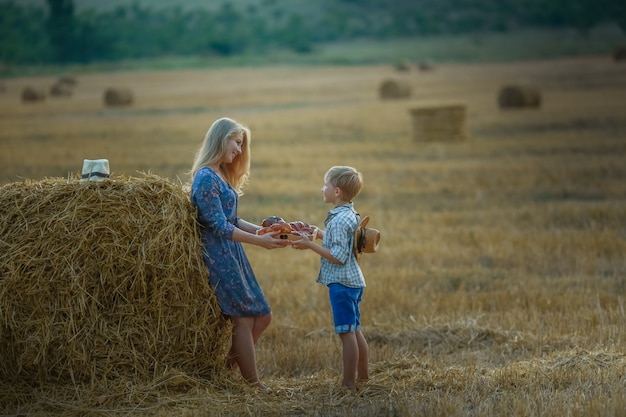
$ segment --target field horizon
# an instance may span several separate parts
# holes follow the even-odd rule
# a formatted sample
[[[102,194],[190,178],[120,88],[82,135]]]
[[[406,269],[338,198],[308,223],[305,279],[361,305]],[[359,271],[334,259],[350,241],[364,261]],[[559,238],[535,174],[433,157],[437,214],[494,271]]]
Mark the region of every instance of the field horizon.
[[[51,382],[35,388],[0,380],[0,415],[175,415],[430,416],[621,416],[626,408],[626,309],[626,113],[626,66],[601,55],[512,62],[436,63],[430,71],[398,71],[390,64],[338,66],[284,66],[79,73],[72,97],[48,97],[41,103],[21,103],[20,94],[25,85],[48,89],[57,75],[11,78],[0,98],[0,186],[25,179],[77,178],[83,159],[108,158],[114,175],[139,176],[147,172],[186,186],[193,156],[213,120],[228,115],[250,126],[252,133],[252,178],[240,201],[240,217],[257,223],[271,214],[322,226],[329,207],[321,201],[322,174],[332,165],[352,165],[364,174],[365,186],[354,202],[358,211],[371,217],[370,225],[382,232],[381,250],[361,260],[367,283],[362,308],[363,331],[370,344],[371,378],[355,396],[340,389],[340,341],[333,333],[326,289],[315,283],[319,257],[289,248],[273,251],[246,246],[248,256],[273,309],[273,322],[257,346],[260,375],[274,391],[268,395],[252,391],[235,374],[219,380],[173,372],[150,381],[114,381],[61,385]],[[464,142],[415,140],[410,110],[457,103],[466,109]],[[538,86],[543,97],[540,108],[504,110],[497,106],[498,89],[509,84]],[[103,105],[101,93],[109,86],[132,88],[134,103],[117,109]],[[400,80],[411,85],[410,98],[381,100],[378,91],[382,80]]]

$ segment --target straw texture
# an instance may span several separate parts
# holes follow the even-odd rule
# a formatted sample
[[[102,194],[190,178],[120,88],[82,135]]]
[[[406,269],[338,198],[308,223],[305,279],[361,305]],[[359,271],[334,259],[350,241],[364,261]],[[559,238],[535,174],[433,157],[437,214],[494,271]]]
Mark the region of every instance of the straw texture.
[[[142,178],[117,177],[100,183],[81,183],[76,179],[50,179],[13,183],[0,187],[0,348],[0,379],[5,381],[91,383],[117,379],[151,381],[173,370],[196,375],[211,375],[219,371],[225,361],[230,325],[222,317],[201,256],[202,249],[194,210],[183,187],[149,174]]]

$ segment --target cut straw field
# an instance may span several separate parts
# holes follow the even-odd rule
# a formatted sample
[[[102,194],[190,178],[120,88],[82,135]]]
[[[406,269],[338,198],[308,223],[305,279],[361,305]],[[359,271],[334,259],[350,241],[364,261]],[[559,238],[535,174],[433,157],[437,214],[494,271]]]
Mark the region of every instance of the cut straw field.
[[[213,379],[171,370],[150,378],[67,384],[51,382],[29,385],[0,380],[0,415],[112,415],[201,416],[205,415],[434,416],[622,416],[626,407],[626,65],[601,56],[549,61],[437,66],[431,71],[398,72],[391,66],[241,68],[180,71],[74,74],[77,82],[70,97],[47,97],[43,102],[21,103],[20,93],[27,86],[49,90],[55,77],[10,79],[0,94],[0,186],[26,179],[77,178],[84,159],[108,158],[113,175],[140,176],[147,172],[183,185],[189,182],[188,169],[208,127],[217,118],[229,115],[252,129],[252,178],[240,201],[240,216],[256,223],[271,214],[322,226],[328,208],[320,195],[323,174],[332,165],[353,165],[363,173],[365,184],[354,205],[382,234],[380,252],[361,257],[367,284],[362,305],[363,331],[370,344],[371,379],[356,395],[341,390],[341,344],[334,333],[326,289],[315,283],[320,258],[313,253],[286,248],[274,251],[245,247],[273,309],[273,322],[257,346],[260,374],[273,393],[256,393],[234,374]],[[411,108],[461,102],[465,109],[465,139],[451,142],[414,140]],[[497,97],[501,86],[519,83],[539,87],[542,99],[539,108],[499,109]],[[379,83],[391,77],[406,80],[412,88],[409,98],[380,100]],[[134,101],[129,106],[105,107],[102,93],[110,86],[131,89]]]

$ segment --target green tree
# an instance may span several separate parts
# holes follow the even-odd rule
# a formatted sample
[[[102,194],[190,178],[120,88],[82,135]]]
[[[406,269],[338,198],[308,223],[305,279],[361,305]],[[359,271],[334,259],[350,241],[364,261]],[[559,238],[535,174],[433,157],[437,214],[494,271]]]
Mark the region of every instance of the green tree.
[[[47,0],[49,6],[50,12],[47,26],[50,43],[53,49],[56,60],[62,62],[67,62],[72,61],[75,57],[74,51],[75,31],[74,5],[72,0]]]
[[[301,53],[310,53],[313,48],[311,41],[311,36],[307,25],[303,17],[299,15],[291,15],[288,19],[280,35],[283,45],[296,52]]]
[[[20,6],[11,2],[6,3],[0,3],[0,64],[46,63],[51,59],[49,44],[45,29],[46,16],[43,9],[32,6]]]

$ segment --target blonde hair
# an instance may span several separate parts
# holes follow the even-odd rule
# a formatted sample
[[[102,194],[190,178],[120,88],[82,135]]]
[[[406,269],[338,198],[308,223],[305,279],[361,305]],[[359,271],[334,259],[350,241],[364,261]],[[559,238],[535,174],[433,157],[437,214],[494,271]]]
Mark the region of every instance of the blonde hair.
[[[207,132],[201,146],[197,152],[190,172],[192,179],[200,168],[216,164],[224,155],[227,150],[226,145],[231,138],[241,135],[242,139],[241,149],[241,153],[237,155],[231,163],[227,164],[221,164],[220,168],[227,182],[237,191],[239,195],[243,195],[243,189],[249,179],[251,153],[250,148],[251,132],[246,126],[229,118],[225,117],[217,120],[213,123]]]
[[[363,178],[361,173],[354,168],[349,166],[332,166],[326,173],[324,177],[325,182],[327,182],[338,188],[342,191],[344,199],[347,201],[351,201],[360,192],[363,185]]]

